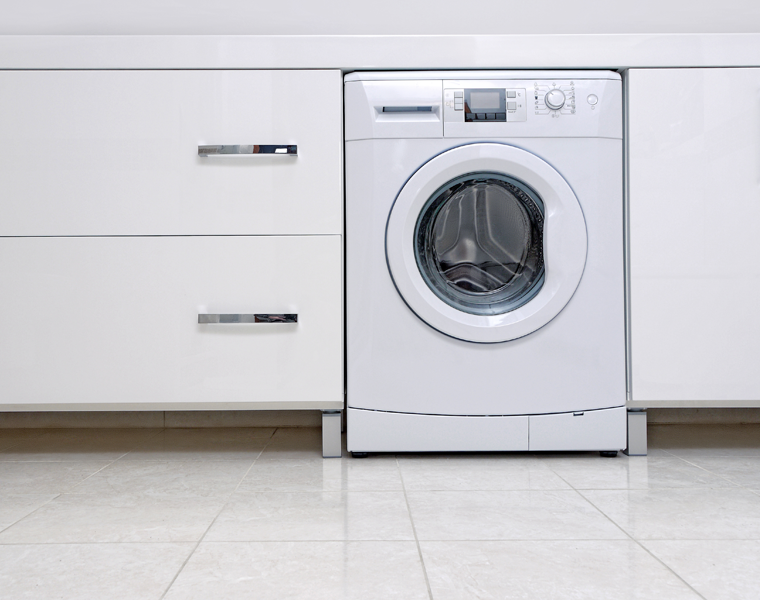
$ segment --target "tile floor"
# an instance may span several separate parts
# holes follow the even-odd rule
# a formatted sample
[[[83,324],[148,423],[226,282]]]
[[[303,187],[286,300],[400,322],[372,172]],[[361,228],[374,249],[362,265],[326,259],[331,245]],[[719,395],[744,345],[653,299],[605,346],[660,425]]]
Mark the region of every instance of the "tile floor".
[[[362,459],[321,459],[321,435],[318,429],[0,430],[0,596],[4,599],[168,599],[401,599],[405,600],[538,599],[684,599],[731,600],[760,598],[760,426],[701,426],[651,426],[648,457],[601,458],[595,453],[440,455],[380,455]]]

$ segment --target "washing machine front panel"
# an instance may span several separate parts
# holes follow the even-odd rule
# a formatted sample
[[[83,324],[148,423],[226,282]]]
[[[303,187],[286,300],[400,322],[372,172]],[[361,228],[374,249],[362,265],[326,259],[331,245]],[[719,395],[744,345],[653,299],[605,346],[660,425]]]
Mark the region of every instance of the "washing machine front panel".
[[[512,140],[508,142],[549,161],[569,182],[582,205],[588,236],[588,250],[582,278],[571,300],[551,322],[529,335],[504,343],[470,343],[440,333],[417,316],[399,294],[389,270],[385,246],[388,216],[400,190],[415,170],[431,158],[452,148],[452,144],[433,139],[419,139],[405,142],[401,151],[396,141],[387,139],[350,142],[346,153],[347,187],[346,277],[347,281],[347,400],[350,407],[405,413],[457,415],[521,415],[581,411],[624,405],[625,396],[623,284],[622,197],[622,143],[615,139],[559,139]]]
[[[417,316],[439,332],[464,341],[482,343],[506,342],[531,334],[551,321],[568,303],[583,276],[587,247],[586,225],[579,202],[566,180],[549,164],[529,151],[506,144],[487,142],[461,145],[435,156],[416,171],[401,189],[392,207],[386,229],[386,255],[391,276],[400,296]]]

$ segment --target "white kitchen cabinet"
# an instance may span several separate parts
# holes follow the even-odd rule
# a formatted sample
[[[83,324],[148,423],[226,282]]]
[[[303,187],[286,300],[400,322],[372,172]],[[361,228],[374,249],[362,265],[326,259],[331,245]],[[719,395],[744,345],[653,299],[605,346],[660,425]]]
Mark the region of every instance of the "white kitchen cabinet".
[[[0,236],[121,235],[218,235],[341,234],[343,229],[342,170],[342,77],[338,71],[167,70],[0,71],[0,176],[3,197]],[[198,157],[198,147],[208,145],[296,145],[297,155]]]
[[[316,409],[331,418],[329,452],[340,454],[340,429],[334,427],[336,412],[343,410],[343,216],[342,79],[340,71],[170,70],[0,71],[0,180],[3,186],[0,227],[0,411],[75,410]],[[266,155],[200,156],[208,146],[245,146],[244,152],[273,146],[286,152]]]
[[[635,69],[628,71],[630,337],[631,397],[633,406],[760,406],[760,234],[760,68],[718,68],[714,69]]]

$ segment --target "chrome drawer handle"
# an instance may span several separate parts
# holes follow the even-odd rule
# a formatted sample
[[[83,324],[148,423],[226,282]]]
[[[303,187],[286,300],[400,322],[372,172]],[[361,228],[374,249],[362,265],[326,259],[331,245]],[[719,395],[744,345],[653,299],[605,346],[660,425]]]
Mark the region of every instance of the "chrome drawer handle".
[[[204,145],[198,147],[198,157],[221,156],[297,156],[297,145]]]
[[[256,324],[261,323],[286,324],[298,322],[298,314],[198,314],[198,324],[227,324],[250,323]]]

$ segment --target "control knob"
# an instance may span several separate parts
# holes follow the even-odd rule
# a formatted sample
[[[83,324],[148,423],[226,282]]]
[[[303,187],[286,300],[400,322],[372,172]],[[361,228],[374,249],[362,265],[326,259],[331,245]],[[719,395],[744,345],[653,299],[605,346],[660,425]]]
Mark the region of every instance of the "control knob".
[[[565,100],[565,94],[561,90],[557,89],[553,89],[546,94],[545,99],[545,103],[549,108],[554,110],[558,110],[564,106]]]

